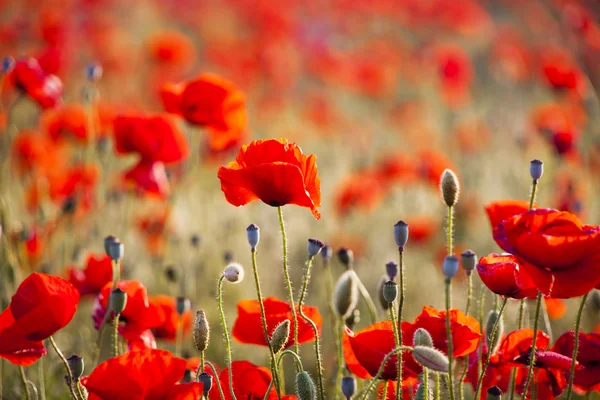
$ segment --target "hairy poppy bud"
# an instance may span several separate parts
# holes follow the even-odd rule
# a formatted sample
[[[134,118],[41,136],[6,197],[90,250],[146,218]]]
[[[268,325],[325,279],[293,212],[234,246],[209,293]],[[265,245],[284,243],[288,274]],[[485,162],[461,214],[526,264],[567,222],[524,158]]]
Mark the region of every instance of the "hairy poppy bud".
[[[260,230],[258,226],[254,224],[252,224],[248,226],[246,230],[247,234],[247,239],[250,246],[253,251],[255,250],[259,242],[260,238]]]
[[[385,300],[389,303],[393,303],[396,299],[398,294],[398,286],[396,282],[392,281],[387,281],[383,286],[383,296]]]
[[[317,239],[311,238],[309,239],[308,240],[308,249],[307,247],[309,259],[317,255],[321,251],[324,246],[324,243]]]
[[[503,392],[501,390],[498,386],[491,386],[487,391],[487,393],[486,400],[501,400]]]
[[[190,243],[192,247],[197,248],[199,247],[200,243],[200,236],[197,234],[193,234],[190,239]]]
[[[346,376],[348,377],[343,377],[341,383],[341,390],[343,394],[346,398],[348,400],[350,400],[354,395],[356,391],[356,384],[357,386],[356,379],[352,376]]]
[[[326,263],[330,261],[333,255],[333,250],[331,246],[327,245],[325,245],[322,249],[320,254],[324,262]]]
[[[270,341],[271,341],[271,346],[274,353],[277,354],[285,348],[285,344],[288,342],[290,334],[290,326],[291,324],[288,318],[277,325],[273,331]]]
[[[489,353],[492,354],[496,351],[499,344],[504,331],[504,324],[500,314],[498,310],[493,310],[489,312],[489,314],[486,323],[486,342]],[[496,323],[498,320],[495,334],[494,334],[492,338],[493,328]]]
[[[467,275],[470,275],[476,266],[477,262],[477,258],[475,253],[471,250],[466,250],[461,254],[462,268],[466,271]]]
[[[115,289],[111,291],[110,297],[110,301],[109,301],[111,309],[115,314],[119,314],[125,309],[127,302],[127,294],[123,290],[119,288],[115,288]]]
[[[177,313],[181,316],[190,310],[191,306],[190,300],[184,297],[177,297],[176,302],[176,309]]]
[[[440,188],[443,199],[447,206],[451,207],[455,205],[458,201],[460,189],[459,182],[457,176],[451,169],[447,169],[443,171],[440,182]]]
[[[399,248],[404,248],[408,240],[409,236],[409,225],[404,222],[405,221],[399,220],[394,226],[394,237],[397,244]]]
[[[244,269],[240,264],[236,263],[230,263],[224,270],[223,274],[225,279],[231,283],[238,283],[242,281],[244,277]]]
[[[385,312],[389,309],[390,303],[386,301],[386,300],[383,293],[385,283],[389,281],[388,277],[386,276],[382,276],[379,282],[378,281],[377,291],[379,295],[378,297],[382,308]]]
[[[84,369],[84,362],[83,358],[77,355],[73,355],[67,359],[68,364],[72,377],[75,381],[78,381],[81,376],[83,375]]]
[[[344,321],[346,326],[350,329],[354,329],[354,328],[360,321],[360,310],[358,309],[354,309],[350,314]]]
[[[451,279],[457,274],[459,265],[458,259],[457,257],[452,255],[453,256],[446,256],[443,262],[442,270],[445,277],[449,280]]]
[[[418,328],[415,332],[413,336],[413,345],[416,346],[420,346],[433,347],[433,341],[431,336],[428,331],[423,328]]]
[[[123,258],[124,254],[124,246],[119,239],[113,236],[107,236],[104,241],[105,250],[107,255],[114,261],[119,261]]]
[[[313,381],[309,374],[305,371],[299,371],[296,376],[296,393],[299,400],[316,400],[316,389]]]
[[[542,177],[543,173],[543,163],[541,160],[535,159],[530,162],[530,175],[534,181],[538,180]]]
[[[414,400],[427,400],[432,399],[434,398],[431,384],[428,389],[429,393],[425,393],[425,387],[423,383],[419,384],[419,385],[415,394]]]
[[[15,63],[15,59],[11,56],[5,56],[2,60],[2,61],[0,69],[0,74],[6,74],[11,71],[14,67]]]
[[[212,387],[213,382],[213,378],[209,373],[203,372],[198,376],[197,381],[203,384],[203,395],[206,397],[209,393]]]
[[[345,248],[340,248],[337,253],[339,261],[347,268],[350,269],[352,266],[354,259],[353,253],[351,249]]]
[[[339,278],[334,288],[333,300],[336,311],[338,315],[344,318],[348,317],[356,307],[358,300],[358,286],[356,280],[354,271],[346,271]]]
[[[418,363],[424,367],[428,368],[433,371],[438,372],[447,373],[449,366],[448,358],[443,353],[436,349],[431,347],[423,346],[414,346],[413,351],[413,357]]]
[[[210,329],[209,324],[204,311],[199,309],[196,314],[192,332],[193,343],[197,350],[201,352],[206,350],[209,342],[210,334]]]
[[[102,76],[103,72],[103,70],[102,66],[98,63],[91,63],[86,67],[85,74],[87,79],[92,82],[99,80]]]
[[[399,268],[399,264],[393,261],[391,261],[386,264],[386,273],[390,280],[394,281],[398,274]]]

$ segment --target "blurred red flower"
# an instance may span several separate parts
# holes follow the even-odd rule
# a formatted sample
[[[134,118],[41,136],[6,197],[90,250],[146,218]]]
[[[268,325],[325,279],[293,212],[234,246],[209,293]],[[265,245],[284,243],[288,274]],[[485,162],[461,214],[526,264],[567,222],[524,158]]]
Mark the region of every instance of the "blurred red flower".
[[[481,257],[477,266],[477,270],[483,283],[494,293],[516,299],[529,298],[535,298],[537,295],[537,288],[535,284],[524,269],[519,265],[515,257],[509,253],[499,254],[492,253],[485,257]]]
[[[112,282],[112,262],[109,256],[104,254],[98,255],[91,254],[88,255],[85,268],[81,269],[73,267],[70,267],[66,270],[69,276],[69,280],[78,290],[81,295],[98,294],[107,283]]]
[[[581,97],[585,93],[586,85],[585,76],[573,59],[570,51],[561,49],[545,49],[541,54],[541,64],[542,72],[548,84],[554,88],[559,90],[563,90],[571,92]]]
[[[76,311],[79,299],[79,293],[69,282],[61,278],[45,274],[33,273],[20,284],[12,298],[8,308],[0,314],[0,357],[4,358],[17,365],[29,366],[47,353],[43,341],[67,325],[72,319]]]
[[[89,376],[83,379],[82,383],[89,393],[89,400],[178,400],[195,400],[202,397],[204,386],[200,383],[178,384],[184,375],[186,367],[186,360],[174,356],[167,351],[152,349],[138,351],[131,351],[117,357],[109,359],[96,367]]]
[[[577,360],[582,367],[575,371],[574,382],[577,388],[585,392],[593,390],[600,390],[600,333],[587,333],[579,332],[579,347],[577,355]],[[551,350],[571,358],[573,353],[575,335],[574,331],[567,331],[557,339]],[[565,371],[565,379],[569,379],[569,371]]]
[[[32,174],[35,178],[41,176],[46,177],[55,174],[56,169],[61,170],[64,168],[66,157],[61,147],[53,143],[47,136],[31,131],[24,130],[15,136],[11,144],[11,148],[12,158],[17,172],[20,176]]]
[[[151,211],[145,216],[141,218],[136,222],[136,226],[145,240],[148,251],[154,256],[163,254],[166,246],[166,240],[171,231],[167,223],[170,215],[170,207],[161,207]]]
[[[567,306],[564,301],[565,300],[546,297],[545,296],[544,300],[546,308],[549,318],[554,319],[558,319],[562,318],[565,314],[567,310]]]
[[[461,47],[448,45],[446,46],[440,46],[434,50],[434,56],[438,74],[441,85],[441,93],[444,100],[449,107],[454,108],[463,106],[469,99],[469,91],[471,83],[473,79],[473,68],[468,54]]]
[[[148,44],[148,50],[151,58],[157,63],[185,71],[190,67],[193,62],[196,55],[195,47],[191,39],[183,33],[176,31],[161,31],[150,38]]]
[[[233,387],[236,398],[247,400],[260,400],[264,399],[272,377],[271,371],[267,368],[255,365],[247,361],[233,361],[232,365]],[[229,369],[225,368],[219,375],[219,380],[223,389],[226,400],[231,400],[232,397],[228,389],[229,385]],[[220,400],[219,392],[214,387],[209,394],[209,400]],[[274,387],[272,386],[266,399],[271,400],[277,399],[277,394]],[[296,398],[294,395],[282,395],[282,400],[292,400]]]
[[[568,298],[582,296],[600,283],[600,227],[583,225],[576,216],[570,213],[549,209],[534,209],[506,219],[494,228],[494,239],[500,247],[514,255],[523,269],[532,279],[540,291],[555,298]]]
[[[240,343],[254,344],[263,346],[267,346],[262,326],[260,308],[258,300],[244,300],[239,302],[237,306],[238,312],[232,331],[232,336]],[[289,331],[294,332],[294,325],[289,303],[285,302],[274,297],[268,297],[263,300],[268,331],[272,332],[278,324],[288,319],[291,323]],[[308,323],[298,316],[298,339],[300,344],[313,341],[315,338],[312,328]],[[322,318],[317,308],[308,306],[303,306],[303,311],[317,326],[320,334],[322,323]],[[291,334],[289,339],[285,346],[288,347],[294,345],[294,338]]]
[[[188,334],[191,330],[192,322],[192,313],[190,309],[180,317],[176,309],[176,298],[171,296],[163,295],[149,296],[149,302],[154,306],[160,307],[165,316],[164,322],[159,326],[153,328],[155,338],[170,340],[176,340],[177,328],[181,317],[182,325],[182,331],[184,335]]]
[[[529,210],[529,202],[524,200],[501,200],[489,203],[485,205],[485,210],[489,218],[492,229],[499,225],[504,220],[527,211]]]
[[[60,103],[63,92],[63,85],[61,81],[57,76],[50,74],[43,70],[38,61],[34,58],[20,59],[15,64],[14,68],[7,76],[7,83],[18,89],[37,102],[42,109],[52,108]]]
[[[218,175],[221,182],[221,188],[228,202],[236,206],[241,206],[258,199],[271,206],[276,207],[288,204],[293,204],[309,208],[318,220],[321,214],[316,210],[320,205],[320,180],[317,174],[316,155],[305,156],[295,143],[288,143],[285,138],[278,139],[266,139],[255,141],[248,145],[242,146],[235,161],[219,168]]]
[[[336,190],[335,205],[336,212],[342,216],[346,216],[355,209],[364,212],[373,211],[381,202],[385,195],[385,189],[379,176],[371,170],[363,170],[352,174],[344,179]]]
[[[55,141],[65,138],[70,138],[82,143],[86,143],[91,140],[90,121],[93,125],[94,139],[97,140],[106,136],[112,130],[113,119],[111,111],[105,107],[96,107],[90,120],[87,109],[82,105],[74,104],[55,109],[46,111],[43,116],[42,123],[47,134]]]
[[[125,186],[130,187],[137,191],[138,193],[158,197],[164,199],[168,197],[170,193],[170,187],[164,164],[158,161],[147,161],[142,159],[130,169],[124,172],[122,179]]]
[[[377,386],[377,400],[396,400],[396,389],[397,385],[396,381],[390,380],[386,382],[382,380]],[[401,399],[409,399],[413,397],[411,394],[416,393],[418,386],[419,382],[417,378],[411,378],[405,379],[402,385],[402,390]],[[384,387],[387,382],[387,389],[384,395]]]

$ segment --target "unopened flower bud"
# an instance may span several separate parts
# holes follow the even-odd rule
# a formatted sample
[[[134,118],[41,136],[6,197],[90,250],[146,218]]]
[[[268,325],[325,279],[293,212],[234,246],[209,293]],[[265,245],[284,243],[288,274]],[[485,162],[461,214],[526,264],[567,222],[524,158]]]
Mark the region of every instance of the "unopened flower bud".
[[[204,311],[199,309],[196,314],[192,332],[192,337],[194,345],[199,352],[205,351],[208,345],[210,336],[210,329],[209,324]]]
[[[207,397],[212,387],[213,383],[213,378],[209,373],[203,372],[198,376],[197,380],[198,382],[203,384],[203,394],[206,398]]]
[[[311,258],[317,255],[321,251],[324,246],[324,243],[317,239],[311,238],[309,239],[308,240],[308,248],[307,246],[308,253],[308,257]]]
[[[200,236],[197,234],[193,234],[190,239],[190,243],[192,247],[197,248],[199,247],[200,243]]]
[[[352,250],[347,248],[340,248],[337,253],[339,261],[347,268],[349,269],[351,268],[354,261],[354,256]]]
[[[166,267],[165,271],[165,275],[168,281],[172,283],[177,282],[178,278],[177,270],[174,265],[170,265]]]
[[[255,250],[259,242],[260,238],[260,230],[258,226],[254,224],[250,224],[246,229],[248,242],[252,250]]]
[[[347,327],[352,330],[360,321],[360,310],[358,309],[354,309],[350,315],[346,318],[344,322]]]
[[[291,324],[288,318],[277,325],[273,331],[271,338],[271,347],[274,353],[276,354],[283,350],[285,346],[289,339],[290,333],[290,326]]]
[[[600,290],[594,289],[592,289],[590,293],[590,304],[593,311],[597,313],[600,312]]]
[[[71,357],[67,358],[68,365],[72,376],[75,381],[78,381],[81,376],[83,375],[84,369],[84,362],[83,358],[77,355],[72,355]]]
[[[459,266],[458,258],[457,257],[452,255],[453,256],[446,256],[443,262],[442,271],[445,277],[449,280],[451,279],[457,274]]]
[[[399,267],[398,263],[394,262],[395,261],[391,261],[386,264],[386,273],[389,278],[389,280],[395,280],[395,279],[398,275]]]
[[[244,277],[244,269],[240,264],[236,263],[230,263],[224,270],[223,274],[225,279],[231,283],[238,283],[242,281]]]
[[[447,373],[449,366],[448,358],[443,353],[436,349],[431,347],[425,346],[414,346],[413,351],[413,357],[418,363],[424,367],[428,368],[433,371],[438,372]]]
[[[123,258],[124,252],[124,246],[119,239],[113,236],[109,236],[105,238],[104,243],[106,254],[114,261],[119,261]]]
[[[393,303],[396,299],[398,294],[398,286],[396,282],[392,281],[387,281],[383,286],[383,296],[385,300],[389,303]]]
[[[486,323],[486,342],[489,354],[495,353],[499,344],[500,344],[500,339],[504,332],[504,324],[500,314],[498,310],[493,310],[489,312],[489,314]],[[493,328],[497,321],[497,324],[495,333],[493,333]]]
[[[11,56],[5,56],[2,60],[2,61],[0,69],[0,74],[6,74],[11,71],[14,67],[15,63],[15,59]]]
[[[503,392],[502,391],[498,386],[491,386],[487,391],[487,393],[486,400],[501,400]]]
[[[86,77],[89,81],[93,82],[99,80],[102,76],[103,70],[102,66],[98,63],[90,63],[86,68]]]
[[[400,219],[394,226],[394,237],[397,244],[399,248],[404,248],[408,240],[409,236],[409,225]]]
[[[467,275],[470,275],[476,266],[477,262],[477,257],[475,253],[471,250],[466,250],[461,254],[462,268],[466,271]]]
[[[339,278],[334,288],[333,299],[335,309],[339,316],[346,318],[349,316],[356,307],[358,300],[358,286],[356,280],[354,271],[346,271]]]
[[[299,400],[316,400],[316,390],[315,385],[312,379],[309,374],[305,371],[299,371],[296,376],[296,393]]]
[[[433,341],[431,336],[428,331],[423,328],[418,328],[415,332],[413,336],[413,345],[416,346],[420,346],[433,347]]]
[[[182,378],[180,381],[180,383],[184,384],[188,383],[192,383],[193,381],[192,371],[188,369],[186,369]]]
[[[425,393],[425,386],[422,382],[418,387],[416,392],[415,393],[414,400],[427,400],[432,399],[434,398],[433,394],[432,385],[431,386],[430,384],[428,389],[429,393]]]
[[[184,297],[177,297],[176,302],[176,309],[177,313],[181,316],[190,310],[191,306],[190,300]]]
[[[530,174],[531,178],[535,181],[539,180],[542,177],[543,173],[543,163],[541,160],[535,159],[530,162]]]
[[[333,255],[333,250],[331,246],[327,245],[325,245],[322,249],[320,254],[324,262],[327,263],[330,261]]]
[[[447,206],[451,207],[455,205],[458,201],[460,189],[459,182],[457,176],[451,169],[447,169],[443,171],[440,182],[440,188],[443,199]]]
[[[233,262],[234,256],[232,251],[228,250],[226,250],[223,254],[223,259],[226,264]]]
[[[111,309],[115,314],[119,314],[125,309],[127,302],[127,293],[123,291],[123,290],[119,288],[115,288],[115,289],[111,291],[110,298],[110,305]]]
[[[341,383],[341,390],[343,394],[346,398],[348,400],[350,400],[355,393],[357,384],[356,379],[352,376],[346,376],[348,377],[343,377]]]
[[[386,276],[382,276],[378,283],[377,288],[377,293],[379,294],[378,299],[379,297],[380,304],[383,310],[386,311],[389,309],[390,303],[388,303],[384,297],[383,291],[385,283],[389,281],[388,277]]]

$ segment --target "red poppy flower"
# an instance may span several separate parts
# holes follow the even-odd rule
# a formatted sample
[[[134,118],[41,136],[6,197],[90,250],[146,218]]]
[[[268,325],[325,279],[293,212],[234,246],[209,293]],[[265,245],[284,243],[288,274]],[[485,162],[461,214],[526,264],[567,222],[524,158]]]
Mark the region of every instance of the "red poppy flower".
[[[64,165],[64,160],[68,158],[63,154],[60,147],[56,145],[44,135],[29,131],[21,131],[14,139],[11,145],[11,150],[16,169],[20,175],[29,174],[33,174],[47,176],[52,175],[57,168],[62,170]]]
[[[340,187],[336,190],[335,207],[337,212],[342,216],[346,216],[351,210],[356,209],[364,212],[373,211],[381,202],[385,195],[385,190],[379,177],[376,173],[368,170],[364,170],[353,174],[347,177],[341,182]]]
[[[145,216],[141,218],[136,222],[136,226],[146,242],[146,247],[153,256],[162,255],[166,247],[166,240],[171,232],[169,225],[167,224],[170,214],[170,210],[167,206],[163,208],[154,209]]]
[[[397,385],[396,381],[391,380],[385,381],[382,380],[377,386],[376,392],[378,400],[396,400],[396,389]],[[418,388],[419,382],[417,378],[411,378],[404,380],[402,386],[402,390],[401,399],[411,399]],[[384,388],[387,382],[387,389],[385,394],[384,392]]]
[[[120,316],[120,321],[125,324],[119,327],[119,331],[124,338],[128,340],[138,339],[146,330],[161,326],[164,322],[166,317],[164,312],[160,306],[150,303],[148,297],[146,289],[142,283],[132,280],[120,280],[116,286],[126,292],[127,296],[126,306]],[[105,285],[96,298],[94,306],[94,311],[92,316],[96,329],[99,329],[100,325],[104,319],[109,296],[112,289],[112,282]]]
[[[149,349],[140,351],[131,351],[106,361],[97,366],[87,378],[83,379],[82,383],[90,394],[89,400],[195,400],[202,397],[203,385],[199,383],[178,384],[184,375],[186,367],[186,361],[164,350]]]
[[[100,170],[98,164],[91,164],[87,165],[81,164],[69,168],[64,171],[53,176],[49,180],[49,189],[48,193],[51,199],[57,204],[62,204],[66,199],[77,199],[77,209],[83,212],[89,211],[93,206],[95,198],[95,189],[100,176]]]
[[[262,326],[260,308],[258,300],[244,300],[239,302],[237,306],[238,314],[232,330],[232,335],[238,342],[266,346],[265,338]],[[293,320],[289,303],[280,300],[274,297],[268,297],[262,301],[265,309],[268,332],[272,332],[277,325],[285,320],[291,320],[290,332],[294,332]],[[311,325],[298,316],[298,339],[300,344],[310,342],[315,339]],[[303,312],[316,324],[320,335],[322,323],[321,315],[316,307],[303,306]],[[292,334],[285,347],[293,346],[295,341]]]
[[[247,361],[233,361],[232,365],[233,387],[236,398],[247,400],[262,400],[267,393],[267,390],[272,379],[271,371],[267,368],[261,366],[257,366]],[[229,387],[229,371],[226,367],[219,375],[219,380],[224,390],[225,400],[231,400],[232,396],[227,388]],[[220,399],[218,391],[213,389],[209,395],[209,400],[216,400]],[[277,398],[277,394],[274,387],[272,387],[267,397],[268,400],[273,400]],[[294,400],[296,397],[292,395],[286,395],[281,398],[287,400]]]
[[[550,319],[561,319],[565,315],[567,310],[567,306],[564,301],[565,300],[545,297],[544,300],[547,312]]]
[[[43,114],[43,123],[45,130],[51,138],[55,141],[68,137],[74,139],[79,142],[84,143],[90,140],[90,120],[88,112],[84,106],[80,105],[68,105],[55,110],[50,110]],[[105,108],[95,109],[92,119],[94,130],[95,140],[102,138],[112,129],[112,117]]]
[[[180,317],[176,309],[176,298],[165,295],[149,296],[149,302],[153,305],[161,308],[165,316],[164,322],[159,326],[154,328],[154,337],[170,340],[176,340],[177,328],[181,317],[182,319],[182,330],[183,334],[189,333],[191,331],[192,321],[192,313],[190,309]]]
[[[57,76],[50,74],[43,70],[38,61],[32,58],[18,60],[15,64],[14,69],[7,75],[7,82],[8,82],[26,94],[38,103],[41,108],[45,109],[53,107],[60,103],[63,92],[63,85],[61,81]]]
[[[555,298],[568,298],[582,296],[600,283],[600,227],[583,225],[576,216],[570,213],[549,209],[534,209],[505,220],[494,228],[494,239],[500,247],[514,255],[523,269],[532,279],[540,291]]]
[[[9,307],[0,314],[0,357],[4,358],[17,365],[26,366],[30,365],[46,354],[46,350],[43,344],[44,340],[66,326],[74,316],[79,300],[79,293],[70,283],[61,278],[45,274],[33,273],[20,284],[12,298]]]
[[[171,66],[183,70],[187,69],[191,64],[195,56],[195,47],[191,39],[183,33],[176,31],[164,31],[154,35],[150,38],[148,48],[151,58],[155,61],[160,64]]]
[[[439,220],[428,215],[417,215],[415,216],[409,216],[406,221],[410,228],[410,240],[412,244],[426,242],[433,238],[439,231],[440,227],[440,222]]]
[[[573,59],[570,52],[556,49],[546,49],[542,54],[542,71],[547,82],[555,89],[569,91],[579,95],[583,95],[585,91],[586,85],[585,77]]]
[[[378,162],[378,163],[375,167],[375,174],[381,179],[390,184],[404,184],[413,182],[417,177],[418,173],[417,168],[418,163],[409,154],[402,154],[398,155],[391,155],[387,156]]]
[[[499,225],[504,220],[527,211],[529,210],[529,202],[524,200],[502,200],[489,203],[484,207],[489,219],[492,229]]]
[[[275,207],[292,204],[310,208],[314,216],[319,219],[320,215],[316,208],[320,206],[320,180],[317,175],[316,156],[312,155],[307,157],[295,143],[288,144],[285,138],[253,141],[250,145],[243,145],[235,161],[219,168],[218,176],[221,181],[221,188],[228,202],[236,206],[241,206],[258,199],[271,206]]]
[[[595,389],[600,389],[600,333],[587,333],[579,332],[579,349],[577,355],[577,360],[582,367],[575,371],[574,384],[580,389],[586,392]],[[553,351],[572,358],[575,336],[574,331],[568,331],[559,337],[552,348]],[[569,372],[565,372],[565,379],[569,378]]]
[[[439,186],[440,177],[445,169],[449,169],[456,170],[448,156],[443,152],[431,149],[420,151],[418,159],[420,163],[418,169],[421,176],[424,180],[438,190]]]
[[[164,164],[161,162],[146,161],[142,159],[129,170],[125,172],[122,179],[126,187],[131,187],[140,193],[158,197],[163,199],[168,197],[170,193],[170,187]]]
[[[496,353],[491,355],[489,363],[482,381],[480,399],[485,399],[487,394],[487,390],[494,386],[498,386],[505,394],[508,390],[513,366],[505,362],[500,362],[498,354]],[[475,351],[468,356],[468,363],[467,382],[471,383],[474,391],[478,383],[480,373],[479,366],[479,351]],[[487,356],[488,349],[484,342],[483,355],[484,361]]]
[[[485,285],[494,293],[516,299],[529,298],[534,298],[537,294],[537,288],[534,282],[520,266],[513,255],[506,253],[498,255],[494,253],[480,259],[476,267],[480,277]]]
[[[146,349],[157,349],[157,344],[154,335],[150,329],[144,331],[138,336],[130,336],[127,342],[128,350],[133,351],[138,351]]]
[[[470,84],[473,79],[473,68],[468,55],[462,48],[454,46],[441,46],[435,50],[435,62],[438,70],[438,74],[441,85],[441,89],[444,100],[449,107],[459,107],[463,105],[468,101]]]
[[[98,255],[90,254],[87,258],[85,269],[80,269],[72,267],[68,268],[69,280],[79,291],[80,295],[94,294],[94,295],[98,294],[107,283],[112,282],[112,263],[111,258],[107,255]]]

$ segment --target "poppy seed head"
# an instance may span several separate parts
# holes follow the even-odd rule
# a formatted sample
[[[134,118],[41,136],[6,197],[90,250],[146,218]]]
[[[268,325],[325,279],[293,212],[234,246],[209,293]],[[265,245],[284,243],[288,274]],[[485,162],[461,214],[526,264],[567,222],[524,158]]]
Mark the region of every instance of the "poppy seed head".
[[[440,183],[440,188],[443,199],[447,206],[451,207],[455,205],[458,201],[460,189],[459,182],[457,177],[455,173],[449,169],[445,169],[441,176]]]
[[[307,249],[309,258],[311,258],[317,255],[323,249],[324,245],[324,243],[317,239],[311,238],[309,239],[308,240],[308,244]]]
[[[343,377],[341,383],[341,390],[343,394],[346,398],[347,400],[351,399],[354,395],[356,391],[356,384],[357,386],[356,379],[352,376],[346,376],[348,377]]]
[[[403,249],[407,242],[409,237],[409,225],[400,219],[394,226],[394,235],[395,241],[399,248]]]
[[[477,262],[477,257],[475,253],[471,250],[466,250],[461,254],[462,268],[466,271],[469,276],[476,266]]]
[[[250,224],[246,229],[248,242],[253,252],[255,250],[259,242],[260,238],[260,230],[258,226],[254,224]]]
[[[530,162],[530,174],[531,178],[535,181],[539,180],[542,177],[543,173],[543,163],[540,159],[535,159]]]
[[[84,362],[83,358],[77,355],[73,355],[67,359],[68,365],[72,376],[75,381],[78,381],[81,376],[83,375],[84,369]]]

